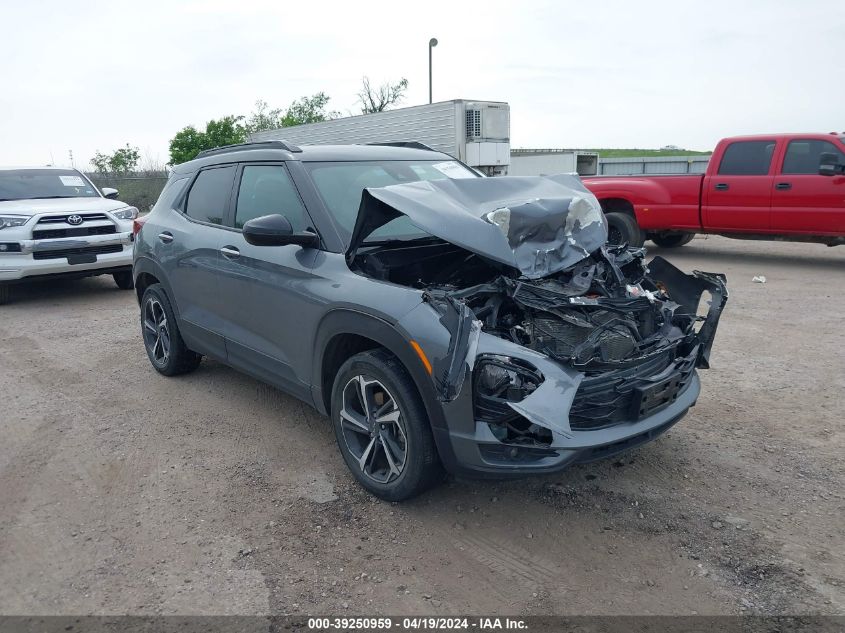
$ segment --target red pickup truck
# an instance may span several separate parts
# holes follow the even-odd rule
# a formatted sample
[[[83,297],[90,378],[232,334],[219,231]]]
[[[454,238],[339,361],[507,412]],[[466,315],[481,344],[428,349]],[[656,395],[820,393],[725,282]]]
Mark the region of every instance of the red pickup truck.
[[[583,182],[598,198],[608,218],[610,242],[640,246],[648,238],[661,247],[677,247],[688,243],[696,233],[719,234],[734,238],[818,242],[832,246],[845,243],[845,134],[778,134],[727,138],[719,142],[703,175],[605,176],[584,178]]]

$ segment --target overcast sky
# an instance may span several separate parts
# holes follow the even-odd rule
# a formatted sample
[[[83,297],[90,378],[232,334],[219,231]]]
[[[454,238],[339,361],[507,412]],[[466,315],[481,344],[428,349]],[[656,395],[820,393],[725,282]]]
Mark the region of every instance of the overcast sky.
[[[96,150],[108,152],[127,143],[139,147],[144,158],[167,163],[169,139],[182,127],[229,114],[247,114],[258,98],[280,107],[301,96],[326,91],[333,109],[357,113],[356,94],[364,74],[374,82],[405,77],[411,81],[405,106],[427,102],[427,41],[434,36],[441,42],[434,52],[434,100],[461,98],[508,101],[511,106],[511,139],[513,147],[658,147],[670,144],[692,149],[711,149],[720,137],[743,133],[845,130],[845,3],[839,1],[681,2],[559,2],[437,1],[415,2],[335,1],[299,2],[238,0],[69,2],[65,1],[4,2],[0,35],[0,164],[67,164],[71,149],[77,166],[85,165]]]

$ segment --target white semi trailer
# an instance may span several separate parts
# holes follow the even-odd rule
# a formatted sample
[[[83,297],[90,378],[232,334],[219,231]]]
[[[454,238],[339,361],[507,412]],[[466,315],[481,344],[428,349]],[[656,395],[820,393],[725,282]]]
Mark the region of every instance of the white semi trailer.
[[[509,105],[505,102],[477,101],[460,99],[391,110],[378,113],[339,118],[321,122],[254,133],[250,137],[250,141],[285,140],[295,144],[307,145],[384,143],[389,142],[419,142],[439,151],[446,153],[489,176],[507,174],[511,158]]]
[[[511,163],[508,171],[508,175],[519,176],[539,176],[566,173],[576,173],[581,176],[593,176],[598,174],[599,158],[598,153],[561,149],[511,149]]]

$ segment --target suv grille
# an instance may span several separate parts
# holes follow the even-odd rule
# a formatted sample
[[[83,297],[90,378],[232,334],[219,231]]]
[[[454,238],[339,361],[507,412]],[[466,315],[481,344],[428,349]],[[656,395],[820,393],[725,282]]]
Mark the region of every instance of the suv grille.
[[[82,217],[83,222],[109,220],[108,216],[102,213],[92,213],[90,214],[74,213],[73,213],[59,215],[45,216],[39,219],[38,224],[49,224],[66,223],[69,216],[76,215]]]
[[[595,430],[647,416],[669,405],[689,386],[697,355],[697,347],[689,356],[671,360],[668,352],[633,367],[609,372],[582,380],[569,414],[570,427],[574,430]]]
[[[33,253],[33,259],[39,260],[67,258],[68,256],[87,254],[104,254],[121,252],[123,248],[123,244],[111,244],[109,245],[82,247],[41,251]]]
[[[117,232],[115,225],[100,225],[102,226],[52,229],[37,229],[33,230],[33,239],[48,239],[72,237],[113,234]]]

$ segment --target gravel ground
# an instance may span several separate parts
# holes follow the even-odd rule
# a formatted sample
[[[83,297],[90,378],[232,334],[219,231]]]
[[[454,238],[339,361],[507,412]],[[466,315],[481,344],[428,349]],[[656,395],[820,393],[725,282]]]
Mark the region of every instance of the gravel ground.
[[[678,426],[657,441],[609,461],[574,467],[558,475],[508,482],[453,480],[409,503],[390,504],[374,500],[357,487],[337,451],[328,421],[290,396],[208,360],[192,375],[168,380],[152,371],[141,344],[134,294],[117,290],[109,277],[20,287],[13,303],[0,308],[0,437],[0,614],[406,614],[631,614],[845,614],[845,535],[842,403],[845,390],[844,278],[845,248],[698,238],[680,250],[653,249],[683,268],[727,273],[731,292],[697,407]],[[754,275],[766,275],[766,284],[752,283]]]

